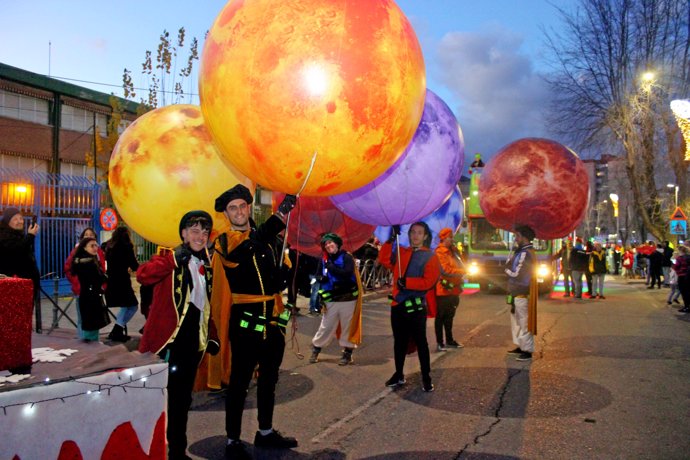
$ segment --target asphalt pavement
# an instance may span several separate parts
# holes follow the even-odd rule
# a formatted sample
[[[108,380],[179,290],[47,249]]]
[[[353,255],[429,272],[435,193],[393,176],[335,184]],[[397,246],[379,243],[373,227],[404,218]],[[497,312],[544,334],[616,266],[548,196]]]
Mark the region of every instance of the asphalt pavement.
[[[607,275],[604,299],[575,299],[556,292],[540,298],[535,352],[531,362],[518,362],[505,352],[512,348],[509,312],[503,296],[466,289],[455,319],[454,336],[465,348],[437,353],[432,320],[428,320],[428,337],[432,353],[432,376],[436,389],[433,393],[422,392],[417,355],[408,355],[405,371],[407,384],[395,390],[383,386],[394,370],[388,303],[385,290],[365,295],[362,345],[354,352],[354,365],[339,366],[340,348],[335,342],[324,349],[317,364],[309,364],[310,341],[319,324],[319,317],[297,316],[290,324],[278,388],[274,424],[284,434],[298,438],[300,447],[286,452],[250,448],[256,459],[367,459],[372,460],[431,459],[690,459],[690,317],[665,304],[669,289],[647,289],[644,283]],[[222,459],[225,441],[223,392],[197,392],[189,418],[189,453],[193,458]],[[251,384],[244,416],[242,439],[250,443],[257,428],[255,387]],[[129,348],[134,348],[143,318],[139,313],[131,323]],[[44,330],[52,313],[44,301]],[[308,299],[300,298],[297,305],[306,313]]]

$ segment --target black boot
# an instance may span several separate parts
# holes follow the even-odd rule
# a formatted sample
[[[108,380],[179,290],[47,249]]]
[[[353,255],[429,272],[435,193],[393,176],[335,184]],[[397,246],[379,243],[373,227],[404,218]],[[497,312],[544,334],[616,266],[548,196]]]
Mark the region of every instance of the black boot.
[[[349,364],[353,362],[352,355],[353,349],[351,348],[344,348],[342,356],[338,364],[342,366]]]
[[[117,324],[115,324],[112,330],[108,336],[108,339],[115,342],[126,342],[131,338],[125,334],[123,327]]]
[[[309,360],[310,363],[317,363],[318,361],[318,356],[321,351],[321,349],[320,347],[316,347],[314,346],[312,350],[312,354]]]

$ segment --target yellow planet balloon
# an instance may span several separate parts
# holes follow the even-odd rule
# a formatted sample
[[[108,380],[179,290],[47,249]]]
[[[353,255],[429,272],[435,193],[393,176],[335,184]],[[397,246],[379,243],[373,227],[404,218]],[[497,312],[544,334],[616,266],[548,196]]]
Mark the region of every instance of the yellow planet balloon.
[[[123,220],[135,231],[148,240],[162,246],[173,247],[181,243],[179,224],[181,217],[190,210],[206,210],[214,218],[214,233],[225,231],[229,226],[223,214],[214,212],[214,199],[223,192],[239,182],[254,191],[254,183],[233,167],[227,167],[221,159],[205,124],[200,108],[192,105],[172,105],[148,112],[130,125],[121,136],[113,151],[109,166],[109,186],[115,204]]]
[[[367,184],[384,172],[397,160],[411,140],[419,124],[423,110],[426,86],[422,52],[411,24],[393,0],[230,0],[220,13],[208,33],[202,54],[199,79],[201,105],[206,121],[224,160],[267,189],[296,194],[304,186],[303,194],[326,196],[347,192]],[[312,172],[305,181],[314,157]]]

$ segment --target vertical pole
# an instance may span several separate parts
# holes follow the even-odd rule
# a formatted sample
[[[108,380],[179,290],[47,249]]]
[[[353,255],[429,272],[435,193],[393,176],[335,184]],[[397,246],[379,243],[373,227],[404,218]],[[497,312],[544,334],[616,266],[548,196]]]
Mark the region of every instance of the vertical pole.
[[[93,115],[93,147],[92,147],[94,166],[94,181],[96,186],[98,185],[97,166],[97,155],[96,138],[97,134],[96,119],[96,113],[94,110]]]

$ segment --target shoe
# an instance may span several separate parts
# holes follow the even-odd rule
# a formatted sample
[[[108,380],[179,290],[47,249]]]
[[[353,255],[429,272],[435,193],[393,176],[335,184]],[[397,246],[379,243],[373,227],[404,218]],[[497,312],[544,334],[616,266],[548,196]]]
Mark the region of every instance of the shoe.
[[[681,303],[677,300],[679,299],[674,299],[673,302],[677,303],[675,304],[679,304]]]
[[[131,337],[125,334],[123,327],[117,324],[116,323],[108,336],[108,339],[114,342],[127,342]]]
[[[253,458],[247,450],[243,442],[239,441],[234,441],[231,443],[226,445],[225,450],[225,460],[251,460]]]
[[[297,447],[298,443],[296,439],[292,437],[285,437],[278,430],[274,430],[267,435],[263,435],[257,430],[254,441],[254,445],[257,447],[279,449],[289,449]]]
[[[532,357],[532,353],[530,352],[522,352],[517,356],[516,361],[531,361]]]
[[[433,384],[431,383],[431,379],[429,378],[424,378],[423,381],[422,386],[422,390],[425,392],[433,392],[435,388]]]
[[[647,289],[654,289],[654,287],[652,286],[648,286]]]
[[[583,297],[580,295],[576,295],[573,297],[580,299]]]
[[[310,363],[317,363],[319,354],[320,354],[321,348],[313,347],[312,354],[309,360]]]
[[[522,350],[518,347],[515,347],[517,348],[508,351],[507,354],[512,355],[517,355],[522,354]]]
[[[396,373],[395,373],[385,382],[385,386],[394,388],[405,384],[406,382],[405,378]]]
[[[308,316],[316,317],[320,316],[320,313],[317,311],[310,310],[308,313]]]
[[[350,364],[353,362],[352,354],[352,350],[350,349],[345,349],[339,362],[338,365],[343,366]]]
[[[562,296],[564,297],[568,297],[571,295],[568,293],[566,293]]]
[[[672,305],[672,302],[671,301],[667,301],[667,305],[670,305],[668,306]]]
[[[603,300],[604,299],[606,298],[602,295],[598,297],[600,298],[599,299]]]
[[[690,308],[686,307],[684,307],[680,309],[679,308],[678,312],[685,313],[686,313],[690,312]]]
[[[449,341],[446,345],[447,348],[463,348],[464,346],[464,345],[453,340],[454,341]]]
[[[447,348],[442,344],[438,344],[436,350],[438,352],[443,352],[447,351]]]

